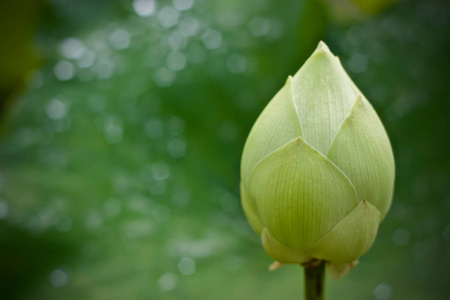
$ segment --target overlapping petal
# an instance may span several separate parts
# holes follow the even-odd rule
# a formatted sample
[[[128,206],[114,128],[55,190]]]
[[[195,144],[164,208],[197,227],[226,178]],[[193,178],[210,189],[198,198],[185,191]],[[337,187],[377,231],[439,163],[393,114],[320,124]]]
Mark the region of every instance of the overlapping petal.
[[[245,186],[247,186],[250,174],[256,164],[264,157],[282,146],[291,140],[302,135],[301,127],[292,97],[292,80],[290,76],[285,85],[270,102],[258,118],[250,133],[245,145],[241,165],[241,177]]]
[[[252,173],[249,183],[249,195],[257,200],[257,206],[262,222],[271,234],[281,243],[292,249],[300,252],[309,247],[326,234],[350,212],[358,203],[356,193],[354,188],[346,176],[324,156],[308,144],[301,138],[296,138],[278,150],[267,156],[256,166]]]
[[[241,201],[244,212],[249,222],[253,229],[254,230],[259,234],[261,234],[264,226],[259,215],[259,214],[256,203],[247,193],[242,183],[241,184]]]
[[[261,235],[262,243],[267,254],[273,259],[281,263],[300,264],[305,263],[314,259],[311,256],[305,255],[286,246],[282,244],[271,235],[267,228],[264,228]]]
[[[321,42],[316,50],[295,75],[293,78],[293,88],[294,98],[302,125],[304,139],[321,153],[325,154],[340,125],[343,121],[350,110],[359,92],[355,87],[347,75],[340,62],[329,50],[325,44]]]
[[[369,250],[376,236],[380,217],[380,212],[367,201],[362,201],[325,236],[305,252],[316,258],[331,261],[334,263],[349,263],[357,259]]]
[[[388,137],[384,128],[376,113],[368,101],[358,97],[336,136],[333,141],[326,156],[333,162],[347,175],[354,185],[357,191],[359,199],[368,201],[376,207],[381,213],[381,217],[384,217],[390,206],[392,198],[394,184],[395,166],[391,146]]]

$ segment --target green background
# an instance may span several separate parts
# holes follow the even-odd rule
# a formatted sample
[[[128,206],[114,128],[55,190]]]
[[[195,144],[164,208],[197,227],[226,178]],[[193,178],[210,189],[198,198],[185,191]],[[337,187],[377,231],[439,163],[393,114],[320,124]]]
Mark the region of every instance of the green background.
[[[374,245],[350,274],[338,281],[327,280],[327,299],[448,299],[450,295],[450,130],[449,111],[450,20],[448,2],[436,0],[402,1],[371,17],[365,16],[343,21],[316,1],[235,0],[155,1],[122,1],[54,0],[42,6],[32,42],[43,64],[26,75],[26,87],[14,97],[4,114],[0,147],[0,299],[301,299],[303,294],[303,275],[300,266],[287,266],[274,272],[266,271],[271,261],[262,249],[259,238],[249,227],[239,203],[239,165],[243,145],[252,125],[261,111],[290,74],[295,73],[321,40],[337,55],[352,78],[376,109],[390,136],[396,160],[396,187],[393,205],[381,227]]]

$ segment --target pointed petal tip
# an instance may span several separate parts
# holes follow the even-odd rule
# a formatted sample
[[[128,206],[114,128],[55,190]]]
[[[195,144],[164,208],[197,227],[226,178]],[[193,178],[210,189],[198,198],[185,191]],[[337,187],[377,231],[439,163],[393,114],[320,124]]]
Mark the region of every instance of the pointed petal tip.
[[[355,99],[357,105],[362,105],[363,103],[363,99],[361,94],[360,93],[357,97],[356,101]]]
[[[298,149],[299,149],[305,146],[305,141],[302,139],[303,138],[299,136],[295,138],[292,142],[297,148]]]
[[[282,267],[283,265],[283,264],[277,261],[275,261],[269,266],[268,270],[269,268],[269,271],[274,271]]]
[[[321,40],[317,46],[316,51],[321,50],[330,52],[330,48],[328,48],[327,44],[326,44],[322,41]]]
[[[320,41],[316,48],[317,49],[313,52],[315,53],[320,52],[327,53],[331,53],[330,48],[328,48],[327,44],[326,44],[322,41]]]
[[[292,77],[293,76],[289,75],[286,81],[285,85],[293,83],[292,82]]]
[[[293,77],[293,80],[294,86],[298,83],[295,83],[303,80],[298,77],[301,77],[304,73],[300,72],[305,69],[307,65],[313,65],[322,60],[323,59],[329,63],[336,64],[336,62],[339,64],[338,60],[330,50],[328,46],[322,41],[320,41],[313,53],[312,53],[308,59],[304,64],[297,72]]]
[[[320,57],[325,58],[330,62],[336,63],[340,64],[339,59],[332,53],[327,45],[322,41],[321,40],[313,53],[312,52],[311,58],[314,57],[318,58]]]

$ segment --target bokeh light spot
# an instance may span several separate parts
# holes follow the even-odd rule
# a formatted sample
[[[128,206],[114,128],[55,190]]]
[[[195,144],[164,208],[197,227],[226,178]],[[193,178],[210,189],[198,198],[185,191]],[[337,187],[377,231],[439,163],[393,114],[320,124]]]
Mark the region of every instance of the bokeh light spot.
[[[178,262],[177,266],[181,274],[186,276],[194,274],[196,270],[196,264],[194,260],[190,258],[186,257],[184,257]]]
[[[56,288],[59,288],[65,286],[68,282],[68,276],[66,272],[60,269],[56,269],[52,271],[49,276],[49,281],[52,286]]]
[[[208,29],[202,36],[202,41],[206,49],[215,49],[219,48],[222,42],[222,35],[221,33],[217,31],[212,29]]]
[[[68,61],[64,60],[59,62],[55,65],[55,66],[53,70],[55,75],[58,80],[63,81],[67,81],[73,78],[75,74],[75,69],[72,63]]]
[[[179,16],[177,10],[174,9],[170,7],[164,7],[159,11],[157,16],[158,20],[162,27],[166,28],[170,28],[176,25],[177,25]]]
[[[178,278],[175,274],[168,272],[164,274],[158,279],[158,284],[162,290],[163,289],[165,291],[170,291],[174,289],[177,286],[178,282]]]
[[[376,299],[381,300],[386,300],[391,298],[392,290],[390,286],[385,283],[382,283],[375,287],[374,292],[373,292]]]
[[[155,11],[155,1],[153,0],[134,0],[133,3],[133,7],[136,13],[140,16],[144,17],[152,15]]]

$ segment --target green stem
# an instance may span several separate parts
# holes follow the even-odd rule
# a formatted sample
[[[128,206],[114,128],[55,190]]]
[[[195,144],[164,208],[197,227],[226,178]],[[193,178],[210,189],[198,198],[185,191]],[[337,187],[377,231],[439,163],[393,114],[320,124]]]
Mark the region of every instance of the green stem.
[[[325,263],[323,260],[318,266],[314,267],[304,267],[305,289],[305,300],[324,300],[324,283]]]

